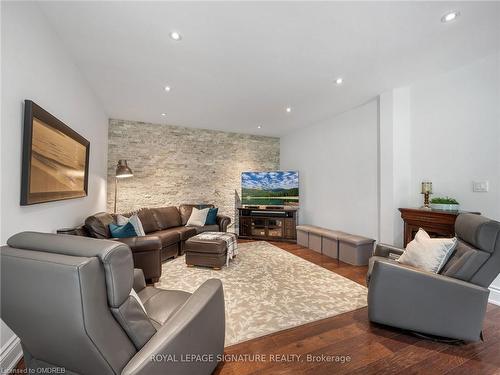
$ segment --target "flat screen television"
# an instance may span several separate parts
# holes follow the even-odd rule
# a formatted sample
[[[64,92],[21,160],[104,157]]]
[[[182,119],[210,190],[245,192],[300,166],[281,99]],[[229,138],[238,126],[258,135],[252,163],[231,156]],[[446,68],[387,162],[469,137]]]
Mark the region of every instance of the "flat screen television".
[[[241,176],[242,195],[241,200],[242,205],[260,205],[283,206],[299,206],[299,177],[297,171],[269,171],[267,172],[243,172]]]

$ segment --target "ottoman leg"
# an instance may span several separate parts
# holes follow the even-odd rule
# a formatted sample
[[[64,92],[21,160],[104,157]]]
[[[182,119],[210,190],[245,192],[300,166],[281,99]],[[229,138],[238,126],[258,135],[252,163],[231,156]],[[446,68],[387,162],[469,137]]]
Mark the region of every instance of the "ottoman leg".
[[[221,267],[213,267],[213,270],[221,270]]]
[[[194,267],[194,265],[192,264],[187,264],[187,267]]]

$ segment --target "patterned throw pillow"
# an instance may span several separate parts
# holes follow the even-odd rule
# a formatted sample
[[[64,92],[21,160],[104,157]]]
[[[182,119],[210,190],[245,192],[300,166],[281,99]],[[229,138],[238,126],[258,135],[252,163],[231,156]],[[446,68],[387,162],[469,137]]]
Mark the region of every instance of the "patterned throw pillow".
[[[127,224],[123,225],[118,225],[113,223],[109,224],[109,228],[111,233],[112,238],[125,238],[138,236],[133,226],[129,221]]]
[[[186,226],[204,226],[206,221],[209,210],[209,208],[202,209],[200,210],[194,207],[193,207],[191,215],[187,223],[186,222]]]
[[[133,226],[135,231],[137,234],[137,236],[144,236],[146,235],[141,222],[137,214],[133,214],[130,218],[128,218],[122,215],[118,215],[116,216],[116,220],[118,225],[125,225],[130,222]]]
[[[215,225],[217,224],[217,220],[218,208],[210,208],[206,219],[205,225]]]
[[[398,262],[424,270],[429,272],[438,273],[445,264],[453,252],[457,245],[457,238],[431,238],[424,230],[420,228],[415,237],[407,246],[403,254],[399,257]]]

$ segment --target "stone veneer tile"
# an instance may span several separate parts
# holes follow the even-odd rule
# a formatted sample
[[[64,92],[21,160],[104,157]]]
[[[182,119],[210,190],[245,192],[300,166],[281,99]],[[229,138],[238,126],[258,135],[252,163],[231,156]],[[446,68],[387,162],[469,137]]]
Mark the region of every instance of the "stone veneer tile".
[[[110,119],[108,139],[108,211],[112,212],[114,195],[114,176],[117,160],[126,159],[134,174],[134,178],[119,180],[117,212],[124,212],[144,207],[176,205],[183,203],[213,203],[218,207],[220,213],[230,216],[233,221],[237,215],[235,208],[239,203],[241,171],[279,170],[279,138],[250,135],[219,131],[189,128],[124,120]]]

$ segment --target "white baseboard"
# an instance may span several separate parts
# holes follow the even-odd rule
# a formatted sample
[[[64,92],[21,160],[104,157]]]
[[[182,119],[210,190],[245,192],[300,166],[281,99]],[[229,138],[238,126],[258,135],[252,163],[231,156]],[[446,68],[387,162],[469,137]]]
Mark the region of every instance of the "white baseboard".
[[[500,306],[500,287],[492,286],[489,287],[490,291],[489,302],[493,304],[498,305]]]
[[[10,373],[12,369],[14,369],[18,362],[22,356],[22,350],[20,340],[17,336],[13,335],[10,339],[1,349],[0,354],[0,373],[4,374],[5,373]]]

